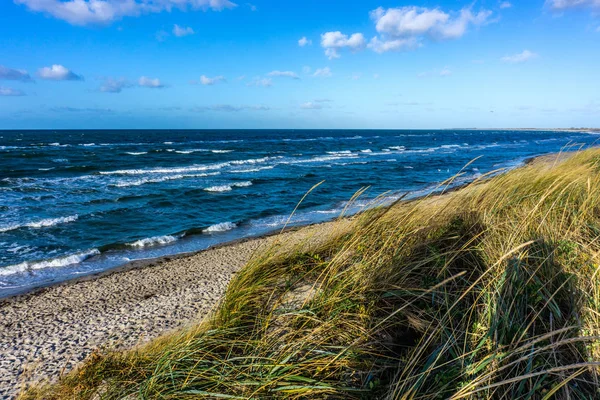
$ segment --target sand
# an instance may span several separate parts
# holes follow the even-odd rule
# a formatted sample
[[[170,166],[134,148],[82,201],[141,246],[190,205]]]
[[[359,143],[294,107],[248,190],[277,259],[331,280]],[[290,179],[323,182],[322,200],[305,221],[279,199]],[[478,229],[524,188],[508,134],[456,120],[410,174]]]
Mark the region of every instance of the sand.
[[[135,263],[101,274],[53,286],[0,301],[0,398],[12,398],[29,383],[42,380],[52,381],[72,369],[95,349],[103,347],[128,348],[157,337],[174,329],[198,322],[207,315],[223,295],[231,279],[247,262],[254,253],[270,248],[274,242],[287,244],[313,243],[324,239],[350,222],[318,224],[282,234],[243,241],[192,254]]]

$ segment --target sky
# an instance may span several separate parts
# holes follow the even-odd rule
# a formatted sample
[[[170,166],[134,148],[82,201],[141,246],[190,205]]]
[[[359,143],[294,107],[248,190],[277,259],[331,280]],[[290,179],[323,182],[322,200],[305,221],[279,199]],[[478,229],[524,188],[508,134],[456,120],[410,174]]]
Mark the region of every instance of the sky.
[[[403,1],[399,0],[322,1],[224,0],[1,0],[0,5],[0,129],[205,129],[228,128],[269,129],[351,129],[504,128],[600,127],[600,0],[468,0]]]

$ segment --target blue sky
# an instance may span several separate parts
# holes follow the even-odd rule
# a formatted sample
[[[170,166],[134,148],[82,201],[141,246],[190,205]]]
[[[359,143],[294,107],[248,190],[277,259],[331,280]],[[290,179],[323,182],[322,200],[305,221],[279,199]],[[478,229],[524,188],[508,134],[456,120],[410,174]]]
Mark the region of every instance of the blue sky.
[[[0,2],[0,129],[121,128],[367,128],[546,127],[600,126],[600,0],[464,1],[460,0],[414,1],[386,0],[336,1],[134,0],[5,0]]]

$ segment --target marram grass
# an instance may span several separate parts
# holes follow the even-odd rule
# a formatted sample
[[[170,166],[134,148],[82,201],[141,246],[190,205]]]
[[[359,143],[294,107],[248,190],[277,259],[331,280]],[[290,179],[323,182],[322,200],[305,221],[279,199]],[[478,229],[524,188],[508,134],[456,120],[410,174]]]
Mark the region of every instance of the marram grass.
[[[328,239],[293,245],[283,243],[257,255],[233,280],[215,313],[201,325],[157,340],[128,352],[95,352],[83,366],[49,386],[35,386],[21,396],[25,399],[179,399],[194,398],[237,399],[301,398],[354,399],[600,399],[600,150],[591,149],[566,157],[545,158],[508,173],[477,182],[454,192],[368,211],[351,220],[340,220],[340,229]]]

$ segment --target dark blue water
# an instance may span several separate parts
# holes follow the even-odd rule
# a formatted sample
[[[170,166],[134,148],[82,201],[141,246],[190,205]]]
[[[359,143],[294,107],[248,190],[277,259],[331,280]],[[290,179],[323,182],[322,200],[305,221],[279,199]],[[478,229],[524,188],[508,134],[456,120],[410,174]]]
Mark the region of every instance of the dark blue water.
[[[292,219],[292,224],[304,224],[336,218],[354,193],[363,187],[371,186],[351,211],[356,211],[384,192],[390,201],[407,192],[412,196],[428,193],[440,182],[454,175],[470,161],[479,157],[456,183],[464,183],[492,170],[514,167],[530,156],[559,151],[568,144],[593,144],[598,137],[584,132],[480,131],[350,131],[346,130],[282,131],[177,131],[124,130],[116,131],[0,131],[0,297],[34,287],[122,265],[128,261],[202,249],[215,244],[280,229],[302,196],[317,182],[326,181],[309,195]]]

